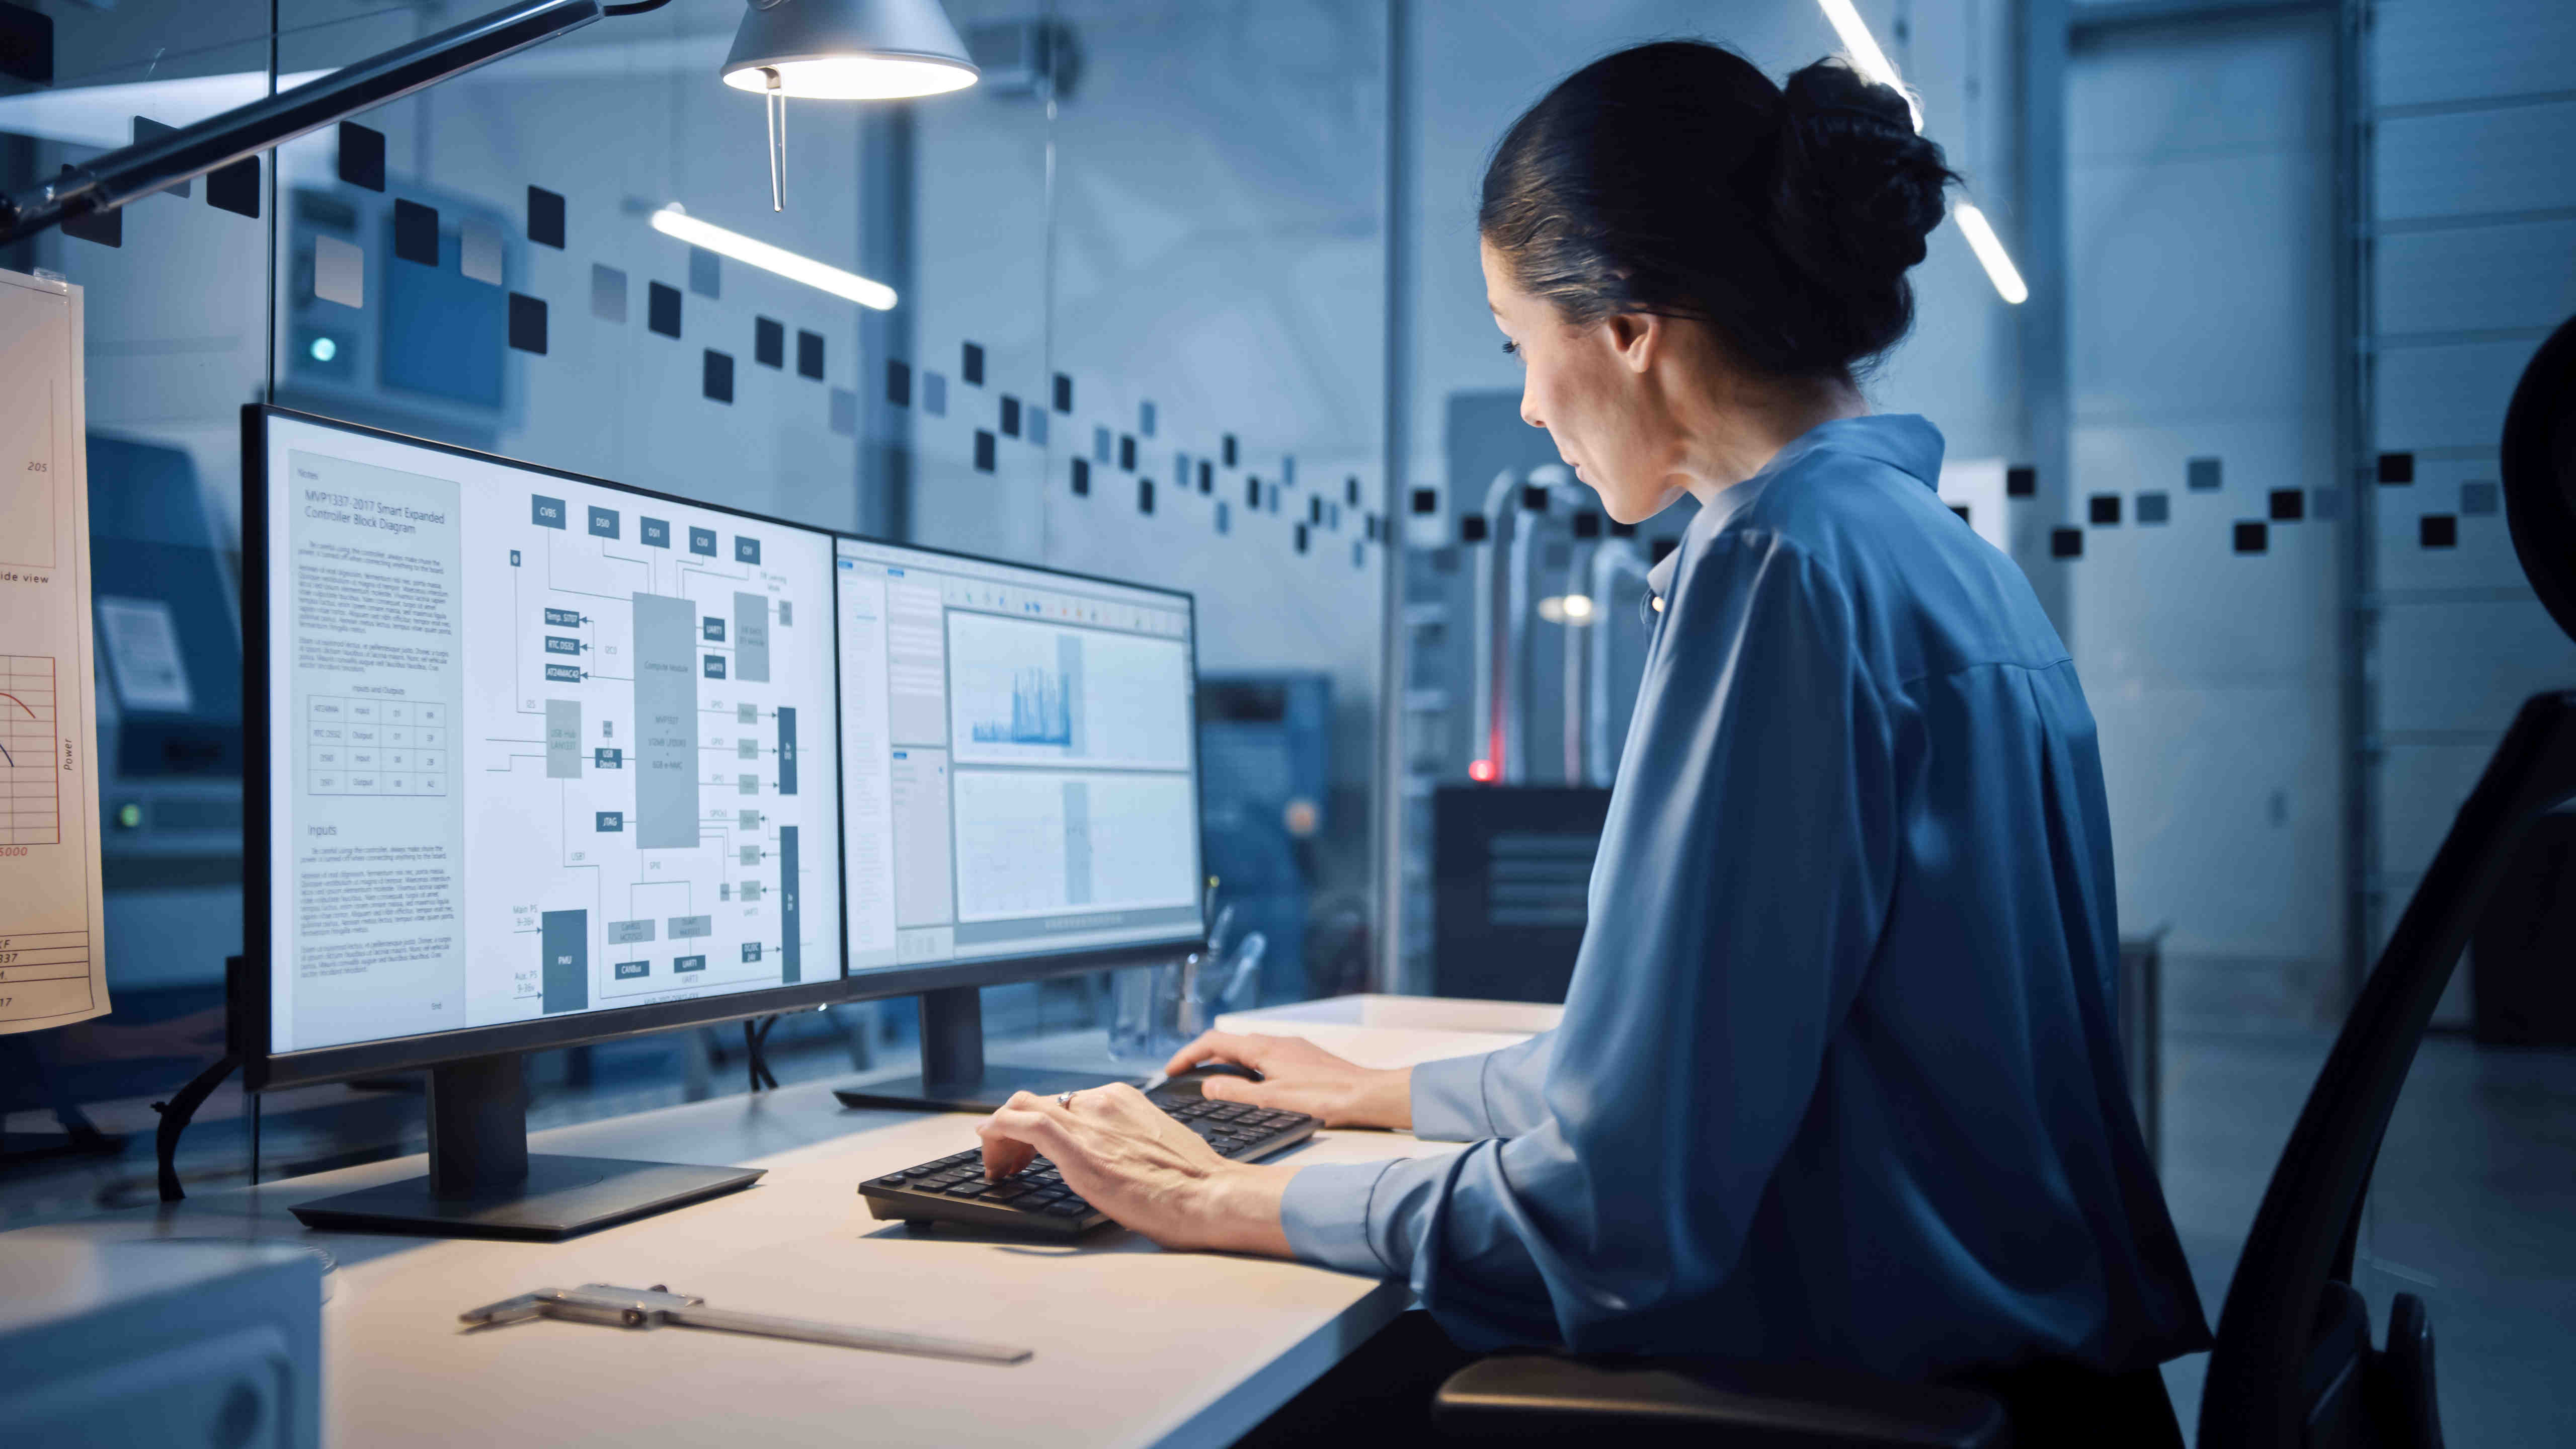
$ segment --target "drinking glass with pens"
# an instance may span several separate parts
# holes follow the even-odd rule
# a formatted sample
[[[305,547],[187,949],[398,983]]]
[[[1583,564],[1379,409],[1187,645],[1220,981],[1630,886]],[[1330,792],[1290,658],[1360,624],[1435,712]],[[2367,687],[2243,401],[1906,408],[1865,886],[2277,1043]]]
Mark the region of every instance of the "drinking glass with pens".
[[[1164,1059],[1208,1029],[1220,1012],[1245,1009],[1258,1001],[1260,964],[1268,946],[1264,934],[1249,930],[1238,940],[1229,940],[1234,913],[1230,905],[1220,914],[1204,951],[1191,953],[1176,961],[1117,972],[1113,978],[1109,1049],[1113,1059]]]

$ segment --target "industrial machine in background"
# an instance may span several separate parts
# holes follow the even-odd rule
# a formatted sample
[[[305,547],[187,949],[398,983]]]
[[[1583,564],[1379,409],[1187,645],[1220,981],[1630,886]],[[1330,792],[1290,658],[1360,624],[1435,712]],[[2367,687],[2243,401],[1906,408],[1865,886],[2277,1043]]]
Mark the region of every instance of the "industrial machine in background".
[[[1448,430],[1451,479],[1483,479],[1480,492],[1457,492],[1448,529],[1415,528],[1406,560],[1407,687],[1404,698],[1409,850],[1428,855],[1407,860],[1410,978],[1437,994],[1520,1000],[1561,1001],[1585,923],[1585,891],[1651,637],[1646,574],[1677,542],[1692,510],[1683,506],[1641,528],[1613,522],[1556,458],[1544,434],[1520,422],[1515,393],[1453,395]]]
[[[1269,943],[1262,970],[1261,1000],[1272,1003],[1309,997],[1309,919],[1317,892],[1312,845],[1325,827],[1329,771],[1330,679],[1322,673],[1207,675],[1199,687],[1199,740],[1202,776],[1202,828],[1208,874],[1218,881],[1216,901],[1232,909],[1237,932],[1261,931]]]

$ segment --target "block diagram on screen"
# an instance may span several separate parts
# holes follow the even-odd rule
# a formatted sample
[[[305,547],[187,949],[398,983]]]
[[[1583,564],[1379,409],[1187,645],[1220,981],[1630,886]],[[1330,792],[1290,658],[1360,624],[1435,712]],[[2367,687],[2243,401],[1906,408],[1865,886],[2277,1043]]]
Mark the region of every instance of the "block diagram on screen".
[[[474,789],[478,879],[493,883],[474,908],[477,943],[506,933],[508,972],[478,972],[477,995],[503,998],[517,1015],[546,1015],[723,990],[825,979],[838,974],[838,872],[829,542],[796,529],[565,483],[563,494],[531,493],[501,526],[476,531],[469,634],[495,643],[467,662],[475,716],[464,764]]]

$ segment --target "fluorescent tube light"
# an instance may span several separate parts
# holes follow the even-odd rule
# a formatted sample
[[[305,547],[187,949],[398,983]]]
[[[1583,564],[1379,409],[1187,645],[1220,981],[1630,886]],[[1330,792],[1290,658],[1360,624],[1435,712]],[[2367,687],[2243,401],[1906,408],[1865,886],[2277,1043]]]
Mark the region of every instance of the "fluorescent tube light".
[[[1971,203],[1960,201],[1953,207],[1953,216],[1999,295],[2009,304],[2019,305],[2028,299],[2027,286],[1983,213]]]
[[[1854,67],[1871,80],[1892,88],[1905,98],[1913,128],[1919,135],[1923,126],[1921,108],[1886,55],[1877,43],[1850,0],[1819,0],[1820,7],[1841,40]]]
[[[691,217],[676,202],[650,214],[651,226],[665,235],[881,311],[894,309],[898,295],[884,284]]]

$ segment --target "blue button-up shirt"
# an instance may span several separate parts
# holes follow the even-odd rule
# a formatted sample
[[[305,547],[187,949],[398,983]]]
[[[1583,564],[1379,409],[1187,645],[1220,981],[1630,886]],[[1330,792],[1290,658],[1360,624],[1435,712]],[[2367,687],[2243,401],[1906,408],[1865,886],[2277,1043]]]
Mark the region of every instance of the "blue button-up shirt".
[[[2207,1346],[2206,1325],[2129,1101],[2113,1012],[2117,948],[2110,836],[2093,723],[2066,650],[2017,568],[1936,498],[1940,434],[1921,417],[1872,415],[1819,426],[1702,510],[1652,582],[1663,603],[1589,889],[1589,919],[1560,1028],[1517,1048],[1414,1069],[1415,1134],[1473,1143],[1455,1156],[1302,1169],[1286,1189],[1285,1230],[1301,1258],[1353,1271],[1401,1277],[1460,1343],[1839,1363],[1912,1378],[2051,1355],[2121,1372]]]

